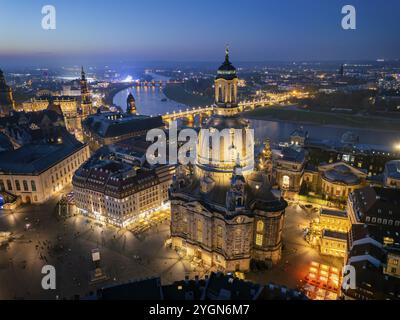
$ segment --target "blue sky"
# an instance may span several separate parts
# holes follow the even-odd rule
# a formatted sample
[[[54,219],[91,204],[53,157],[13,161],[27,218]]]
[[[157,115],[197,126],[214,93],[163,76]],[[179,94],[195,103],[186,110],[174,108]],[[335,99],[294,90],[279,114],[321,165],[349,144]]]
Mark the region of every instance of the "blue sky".
[[[140,0],[67,0],[63,1],[57,0],[0,0],[0,59],[28,60],[33,59],[95,59],[112,60],[125,59],[141,61],[219,61],[225,45],[229,43],[235,61],[335,60],[375,59],[379,57],[390,59],[400,58],[400,1],[396,0],[229,0]],[[341,7],[346,4],[355,5],[357,12],[357,30],[346,31],[341,28]],[[57,12],[57,30],[46,31],[41,28],[41,7],[47,4],[55,5]]]

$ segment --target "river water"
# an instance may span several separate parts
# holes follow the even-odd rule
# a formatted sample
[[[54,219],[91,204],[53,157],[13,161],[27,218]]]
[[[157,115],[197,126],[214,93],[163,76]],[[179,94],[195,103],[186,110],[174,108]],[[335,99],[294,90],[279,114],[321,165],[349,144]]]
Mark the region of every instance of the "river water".
[[[126,105],[127,97],[131,91],[136,101],[137,112],[140,114],[149,115],[155,115],[162,114],[176,110],[177,111],[180,109],[186,109],[186,106],[175,101],[167,99],[163,92],[163,89],[157,86],[158,87],[134,87],[123,90],[119,92],[114,96],[113,101],[114,104],[121,107],[124,110],[126,110]],[[166,81],[170,78],[155,74],[151,74],[151,75],[155,81]]]
[[[326,126],[276,121],[251,120],[252,125],[255,130],[255,136],[257,140],[262,140],[269,136],[272,142],[276,143],[288,140],[290,133],[302,126],[309,134],[311,138],[326,140],[339,140],[345,132],[351,131],[358,135],[362,144],[384,145],[390,147],[400,144],[400,132],[380,131],[375,129],[371,130],[360,128],[350,128],[334,126]],[[135,87],[120,91],[114,96],[113,103],[126,110],[126,99],[131,90],[136,100],[137,109],[139,114],[152,115],[164,114],[164,113],[186,108],[187,107],[175,101],[170,100],[162,93],[162,88],[156,87]],[[155,80],[167,80],[168,78],[158,75],[151,74]],[[370,127],[376,127],[374,123]],[[168,99],[163,102],[162,99]]]

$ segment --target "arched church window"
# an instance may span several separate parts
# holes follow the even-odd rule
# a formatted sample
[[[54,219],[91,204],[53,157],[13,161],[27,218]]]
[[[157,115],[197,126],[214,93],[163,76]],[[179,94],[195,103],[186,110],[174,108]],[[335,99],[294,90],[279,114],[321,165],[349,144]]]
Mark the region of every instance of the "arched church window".
[[[262,233],[264,230],[264,222],[260,220],[257,222],[257,232]]]

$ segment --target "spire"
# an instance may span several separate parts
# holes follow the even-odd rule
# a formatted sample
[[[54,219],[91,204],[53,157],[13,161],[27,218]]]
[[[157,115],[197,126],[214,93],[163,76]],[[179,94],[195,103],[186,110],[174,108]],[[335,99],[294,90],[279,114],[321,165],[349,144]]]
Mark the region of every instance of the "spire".
[[[82,80],[85,80],[85,74],[83,66],[81,66],[81,76]]]
[[[229,46],[227,43],[225,50],[225,62],[229,62]]]

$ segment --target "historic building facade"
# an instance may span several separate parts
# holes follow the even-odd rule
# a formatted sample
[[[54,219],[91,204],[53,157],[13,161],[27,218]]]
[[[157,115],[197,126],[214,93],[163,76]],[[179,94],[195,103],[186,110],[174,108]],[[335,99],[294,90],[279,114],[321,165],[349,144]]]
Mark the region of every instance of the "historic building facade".
[[[95,155],[75,172],[73,179],[73,186],[75,201],[78,212],[86,216],[121,227],[125,227],[130,224],[136,222],[150,214],[152,210],[155,210],[168,203],[168,190],[172,182],[172,177],[174,173],[174,167],[166,165],[151,167],[151,168],[140,165],[140,160],[126,154],[110,153],[109,155],[100,157]]]
[[[282,190],[286,190],[295,192],[299,192],[302,181],[305,168],[306,161],[305,152],[303,148],[294,145],[289,147],[285,147],[281,149],[277,158],[274,162],[274,172],[275,180],[277,184]]]
[[[227,271],[248,271],[252,260],[261,261],[269,265],[276,263],[281,259],[282,233],[286,203],[280,196],[276,197],[271,191],[267,176],[264,171],[254,169],[254,144],[248,123],[238,115],[237,86],[238,81],[236,70],[229,60],[228,50],[224,62],[219,69],[215,82],[215,113],[203,128],[213,132],[227,129],[230,135],[230,139],[220,138],[220,149],[216,151],[208,139],[211,138],[200,129],[195,164],[183,165],[178,167],[174,183],[170,190],[171,208],[171,231],[172,245],[176,249],[206,265]],[[233,132],[239,132],[242,136],[242,143],[237,143],[233,136]]]
[[[22,202],[38,204],[42,203],[71,183],[72,177],[76,169],[89,158],[89,147],[79,142],[72,136],[66,132],[54,143],[38,143],[25,145],[15,150],[7,152],[0,153],[0,190],[5,191],[21,198]]]

